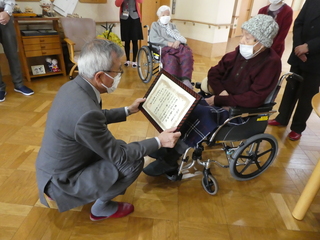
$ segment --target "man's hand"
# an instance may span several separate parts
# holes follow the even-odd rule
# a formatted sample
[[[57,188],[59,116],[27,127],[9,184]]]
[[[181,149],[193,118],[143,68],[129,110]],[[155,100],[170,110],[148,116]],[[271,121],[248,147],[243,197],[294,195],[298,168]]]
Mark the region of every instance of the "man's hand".
[[[158,137],[160,141],[161,145],[161,147],[164,147],[173,148],[180,137],[181,136],[181,132],[174,132],[176,129],[176,127],[172,127],[174,128],[168,129],[160,133]]]
[[[307,61],[307,57],[306,54],[301,54],[303,55],[297,56],[299,57],[301,61],[306,62]]]
[[[308,48],[308,44],[305,43],[305,44],[300,45],[296,47],[295,47],[294,51],[296,56],[300,57],[302,55],[308,53],[309,49]]]
[[[7,24],[10,19],[10,17],[8,13],[4,11],[2,12],[0,12],[0,24],[5,25]]]
[[[209,104],[207,105],[214,106],[214,101],[215,95],[212,96],[208,98],[205,98],[205,101]]]
[[[140,104],[141,103],[145,101],[147,99],[143,98],[139,98],[135,100],[131,106],[128,106],[129,113],[131,114],[135,113],[139,111],[139,108],[138,108]]]

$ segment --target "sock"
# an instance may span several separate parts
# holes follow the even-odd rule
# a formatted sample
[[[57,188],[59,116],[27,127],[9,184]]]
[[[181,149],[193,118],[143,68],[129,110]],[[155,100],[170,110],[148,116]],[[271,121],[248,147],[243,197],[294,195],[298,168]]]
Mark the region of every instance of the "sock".
[[[91,208],[91,212],[93,215],[98,217],[103,216],[110,216],[116,212],[118,208],[118,202],[110,201],[106,202],[100,201],[102,200],[97,199]]]

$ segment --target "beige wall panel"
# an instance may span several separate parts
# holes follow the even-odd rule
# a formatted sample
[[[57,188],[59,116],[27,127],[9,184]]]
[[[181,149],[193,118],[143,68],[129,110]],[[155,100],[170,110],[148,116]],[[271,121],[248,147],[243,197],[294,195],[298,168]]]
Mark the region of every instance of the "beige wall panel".
[[[197,54],[201,56],[213,58],[214,57],[218,57],[222,56],[226,53],[227,43],[212,43],[202,42],[197,40],[191,39],[187,39],[188,45],[192,50],[194,54]]]

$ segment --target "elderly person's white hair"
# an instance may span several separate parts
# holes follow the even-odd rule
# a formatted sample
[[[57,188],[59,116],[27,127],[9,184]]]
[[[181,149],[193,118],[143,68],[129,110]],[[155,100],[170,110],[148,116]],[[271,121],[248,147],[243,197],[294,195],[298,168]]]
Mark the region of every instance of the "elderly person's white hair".
[[[162,12],[167,11],[165,10],[169,10],[170,15],[171,15],[171,11],[170,7],[166,5],[162,5],[162,7],[161,5],[157,11],[157,16],[160,17]]]
[[[117,58],[121,58],[124,54],[123,50],[115,43],[111,41],[100,39],[94,39],[84,45],[81,51],[80,56],[78,60],[78,64],[79,74],[80,75],[88,80],[89,79],[93,79],[95,74],[100,71],[109,71],[113,64],[113,60],[112,53],[114,52]]]

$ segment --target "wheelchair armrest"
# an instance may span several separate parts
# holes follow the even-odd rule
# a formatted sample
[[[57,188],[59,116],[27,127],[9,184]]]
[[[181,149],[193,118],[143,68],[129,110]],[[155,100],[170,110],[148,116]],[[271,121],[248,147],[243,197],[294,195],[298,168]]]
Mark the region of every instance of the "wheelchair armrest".
[[[153,46],[157,46],[157,47],[161,45],[159,44],[148,41],[149,44]]]
[[[229,110],[229,112],[231,117],[235,116],[239,116],[242,115],[255,113],[259,114],[260,113],[269,112],[275,104],[276,103],[268,103],[256,108],[250,108],[232,107]]]
[[[152,51],[158,53],[159,54],[161,49],[161,45],[159,44],[153,43],[149,41],[148,42],[149,49],[150,47]]]

